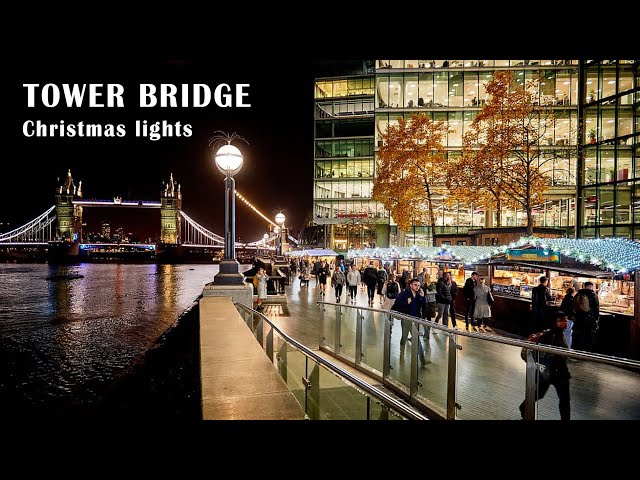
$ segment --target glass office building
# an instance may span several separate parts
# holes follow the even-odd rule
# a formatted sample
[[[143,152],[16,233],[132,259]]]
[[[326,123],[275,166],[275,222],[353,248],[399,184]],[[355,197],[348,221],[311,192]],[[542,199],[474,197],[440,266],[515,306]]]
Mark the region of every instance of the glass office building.
[[[428,115],[434,120],[447,122],[451,130],[445,141],[448,158],[461,156],[463,135],[489,98],[484,88],[495,70],[511,70],[520,84],[529,86],[540,109],[550,112],[551,119],[539,125],[548,186],[543,202],[532,211],[536,227],[557,228],[560,235],[591,237],[617,235],[635,237],[633,226],[636,220],[633,205],[636,199],[634,160],[637,156],[638,108],[637,61],[581,62],[574,60],[375,60],[373,75],[324,78],[316,80],[314,214],[316,223],[327,225],[327,246],[340,250],[352,247],[422,244],[431,244],[433,240],[430,226],[418,225],[405,235],[399,234],[387,211],[370,198],[375,174],[375,153],[388,126],[397,122],[398,117],[408,118],[417,113]],[[498,226],[498,214],[488,205],[465,204],[455,199],[455,194],[440,186],[435,193],[436,235],[449,234],[464,236],[468,230]],[[526,225],[526,211],[504,208],[500,213],[500,227],[512,227]],[[594,144],[588,137],[592,124],[598,136]]]
[[[639,112],[640,94],[638,71],[639,62],[631,60],[609,60],[605,61],[586,61],[581,65],[582,93],[581,116],[585,119],[580,141],[581,178],[578,196],[581,207],[579,213],[579,236],[583,238],[619,236],[640,239],[640,167],[637,163],[640,144]]]

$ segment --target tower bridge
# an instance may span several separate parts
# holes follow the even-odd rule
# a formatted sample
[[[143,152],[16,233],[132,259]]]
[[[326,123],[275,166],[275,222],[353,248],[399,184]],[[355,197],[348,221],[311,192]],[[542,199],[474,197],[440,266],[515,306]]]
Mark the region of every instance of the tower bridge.
[[[160,194],[160,201],[142,200],[124,200],[117,196],[111,199],[85,199],[81,181],[76,185],[69,169],[65,181],[55,189],[55,204],[34,219],[15,229],[0,234],[0,253],[14,252],[18,258],[26,251],[42,252],[46,250],[50,259],[68,258],[106,255],[110,252],[116,254],[144,254],[160,260],[164,257],[170,261],[178,261],[183,256],[194,257],[199,255],[209,262],[220,251],[224,250],[224,238],[201,225],[182,210],[182,196],[181,185],[175,181],[172,174]],[[126,243],[83,243],[83,234],[82,230],[84,209],[107,207],[129,209],[160,209],[160,229],[159,242],[155,245]],[[257,241],[246,243],[235,243],[238,250],[274,250],[277,237],[273,232],[266,241],[261,238]],[[243,197],[237,194],[243,201],[264,220],[270,221]],[[297,243],[296,239],[288,235],[289,240]],[[283,232],[283,241],[287,241]]]

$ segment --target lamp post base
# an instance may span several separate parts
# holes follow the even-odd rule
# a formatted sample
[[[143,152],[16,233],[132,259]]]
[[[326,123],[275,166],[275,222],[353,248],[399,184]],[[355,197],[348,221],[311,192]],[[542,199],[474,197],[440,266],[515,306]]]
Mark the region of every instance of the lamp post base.
[[[244,282],[244,276],[239,273],[239,263],[234,259],[223,259],[219,265],[219,273],[215,275],[212,283],[216,285],[242,285]]]

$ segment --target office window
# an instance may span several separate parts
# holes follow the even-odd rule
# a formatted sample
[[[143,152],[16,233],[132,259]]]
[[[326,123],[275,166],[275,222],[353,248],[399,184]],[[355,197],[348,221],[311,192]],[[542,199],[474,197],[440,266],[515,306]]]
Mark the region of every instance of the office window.
[[[463,72],[452,72],[449,76],[449,107],[463,107],[463,89],[464,91]]]
[[[408,108],[414,108],[418,107],[418,75],[406,75],[404,81],[405,94],[404,97],[404,106]]]
[[[449,82],[449,76],[447,72],[437,72],[434,76],[434,107],[443,107],[448,106]]]
[[[418,79],[418,98],[417,107],[433,107],[433,73],[420,73]]]
[[[462,112],[450,112],[448,116],[448,125],[450,129],[448,136],[448,147],[462,147],[462,139],[463,125],[462,120],[463,116]]]

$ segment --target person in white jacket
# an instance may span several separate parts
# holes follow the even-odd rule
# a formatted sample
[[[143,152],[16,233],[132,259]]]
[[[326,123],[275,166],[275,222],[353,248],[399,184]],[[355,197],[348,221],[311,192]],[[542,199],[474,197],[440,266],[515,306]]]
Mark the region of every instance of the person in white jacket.
[[[361,280],[361,275],[359,271],[355,265],[351,265],[347,274],[347,279],[346,277],[347,282],[348,290],[351,302],[351,303],[356,304],[357,288]]]

